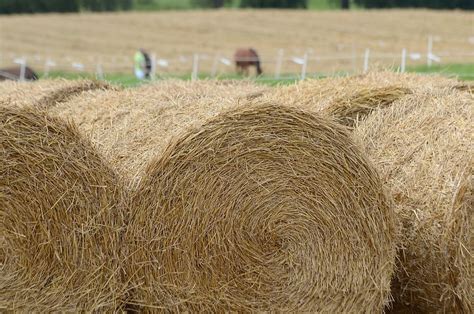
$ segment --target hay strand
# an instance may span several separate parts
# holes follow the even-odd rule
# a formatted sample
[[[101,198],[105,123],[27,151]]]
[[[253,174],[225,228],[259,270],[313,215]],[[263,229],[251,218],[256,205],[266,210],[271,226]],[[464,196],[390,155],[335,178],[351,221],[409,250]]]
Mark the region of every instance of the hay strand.
[[[386,86],[388,87],[374,88],[366,88],[359,90],[352,95],[341,97],[335,100],[324,109],[320,111],[323,113],[335,117],[341,124],[352,127],[361,119],[368,115],[374,109],[386,107],[404,96],[412,93],[411,89],[395,86]]]
[[[50,107],[66,101],[79,94],[86,91],[101,90],[117,90],[117,88],[112,86],[106,82],[94,80],[82,80],[84,81],[79,81],[74,84],[68,85],[55,89],[38,100],[35,106],[42,107]]]

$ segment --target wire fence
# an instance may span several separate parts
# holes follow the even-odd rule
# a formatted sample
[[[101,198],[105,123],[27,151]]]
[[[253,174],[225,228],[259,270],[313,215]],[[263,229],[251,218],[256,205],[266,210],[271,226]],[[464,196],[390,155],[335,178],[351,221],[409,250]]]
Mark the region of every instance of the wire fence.
[[[258,80],[271,80],[304,79],[308,77],[328,76],[337,74],[364,73],[375,67],[389,67],[400,72],[405,72],[411,67],[424,65],[428,68],[438,64],[463,63],[474,63],[474,51],[433,51],[434,36],[428,36],[426,52],[413,51],[404,48],[396,52],[387,53],[368,48],[362,50],[343,53],[339,52],[319,54],[313,49],[306,49],[304,53],[297,55],[288,54],[284,49],[278,49],[273,57],[260,58],[260,63],[264,70],[264,76]],[[3,67],[14,66],[20,66],[22,69],[20,73],[25,73],[24,69],[27,65],[42,73],[46,77],[53,71],[59,71],[94,75],[99,79],[103,79],[107,75],[119,73],[133,73],[133,56],[91,56],[81,59],[70,56],[54,58],[38,54],[33,55],[9,53],[2,53],[0,57],[0,63]],[[151,51],[151,79],[170,77],[189,77],[194,80],[202,77],[211,78],[235,75],[235,59],[231,56],[219,53],[212,54],[206,53],[195,53],[191,55],[180,55],[170,58],[159,57],[157,53]],[[465,77],[474,77],[474,73],[464,73]],[[245,60],[241,58],[237,61],[253,61],[254,59]],[[19,80],[24,79],[20,74]]]

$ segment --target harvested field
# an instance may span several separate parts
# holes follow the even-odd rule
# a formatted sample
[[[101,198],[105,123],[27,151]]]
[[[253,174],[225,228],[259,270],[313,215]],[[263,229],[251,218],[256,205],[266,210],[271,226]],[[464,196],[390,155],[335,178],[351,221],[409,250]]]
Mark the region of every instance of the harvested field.
[[[435,35],[439,40],[435,41],[433,48],[435,53],[455,54],[472,52],[472,45],[469,41],[472,31],[472,13],[459,11],[401,10],[375,10],[343,12],[339,11],[327,12],[288,10],[212,10],[204,11],[142,13],[58,14],[3,16],[0,20],[0,28],[2,63],[11,55],[26,56],[32,65],[42,70],[47,58],[52,58],[60,68],[66,66],[69,71],[73,62],[82,62],[88,71],[95,71],[97,62],[102,62],[105,72],[130,72],[132,68],[132,56],[136,49],[143,47],[170,61],[170,67],[159,70],[172,73],[190,72],[192,65],[192,53],[208,54],[208,59],[201,59],[201,71],[210,73],[216,53],[230,58],[237,47],[254,47],[261,54],[264,73],[273,73],[278,49],[285,49],[284,58],[301,57],[307,51],[311,57],[323,57],[322,60],[314,60],[308,64],[308,72],[362,68],[364,50],[369,47],[373,56],[377,54],[395,54],[396,58],[371,59],[371,63],[399,66],[401,50],[406,47],[409,53],[426,54],[428,35]],[[283,73],[298,73],[301,66],[289,61],[283,64]],[[443,56],[443,63],[473,61],[473,55],[469,59]],[[355,60],[332,60],[324,58],[346,56],[357,55]],[[424,59],[410,61],[407,65],[427,63]],[[218,70],[233,71],[233,67],[222,66]]]
[[[4,310],[31,312],[55,311],[68,312],[80,309],[84,311],[113,311],[118,308],[125,292],[118,263],[121,250],[119,242],[123,218],[118,206],[122,199],[116,174],[103,162],[90,143],[80,136],[76,128],[35,109],[0,107],[0,209],[1,268],[0,277],[0,308]]]

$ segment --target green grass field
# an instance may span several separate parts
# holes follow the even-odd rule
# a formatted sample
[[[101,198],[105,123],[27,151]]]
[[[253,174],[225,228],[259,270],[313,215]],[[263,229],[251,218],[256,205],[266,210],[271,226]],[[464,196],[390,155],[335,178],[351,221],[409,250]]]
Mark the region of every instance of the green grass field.
[[[474,63],[470,64],[456,64],[438,65],[430,67],[423,66],[408,68],[407,71],[410,72],[426,74],[440,74],[452,77],[456,77],[461,80],[474,80]],[[122,74],[118,73],[114,74],[105,75],[104,79],[110,83],[130,87],[148,83],[150,81],[141,81],[137,79],[131,74]],[[296,77],[288,75],[282,75],[282,78],[276,79],[270,75],[267,76],[263,75],[256,78],[249,78],[259,83],[268,85],[291,84],[300,79]],[[97,78],[92,74],[86,74],[66,72],[52,72],[47,76],[50,78],[64,78],[68,79],[93,78]],[[156,80],[173,79],[191,80],[191,75],[182,75],[180,76],[175,76],[157,77]],[[236,74],[229,74],[216,77],[216,79],[248,79]],[[308,78],[322,78],[326,75],[309,75]],[[201,74],[198,79],[209,79],[209,75]],[[335,75],[347,75],[347,73],[342,73],[342,72]]]
[[[413,72],[429,74],[440,74],[450,76],[455,76],[462,80],[474,80],[474,62],[469,64],[456,64],[438,65],[434,65],[430,67],[426,66],[421,66],[412,68],[408,68],[408,72]]]

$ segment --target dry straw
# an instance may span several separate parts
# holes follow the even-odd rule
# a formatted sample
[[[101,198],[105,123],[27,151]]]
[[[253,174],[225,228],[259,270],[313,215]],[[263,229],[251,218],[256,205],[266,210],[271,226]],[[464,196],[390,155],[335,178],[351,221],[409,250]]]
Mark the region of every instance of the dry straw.
[[[474,124],[473,119],[474,100],[471,94],[448,88],[427,91],[406,97],[392,106],[375,111],[357,126],[355,133],[362,141],[368,153],[374,160],[393,196],[396,212],[403,226],[401,246],[398,259],[398,268],[393,290],[397,308],[408,307],[415,311],[453,313],[472,313],[473,287],[473,254],[474,244],[472,236],[473,220],[473,169],[472,165]]]
[[[185,128],[181,136],[175,138],[174,143],[152,161],[145,170],[143,178],[133,197],[133,206],[126,238],[130,254],[126,264],[127,272],[131,277],[131,293],[128,302],[146,310],[157,309],[184,311],[247,311],[380,312],[388,298],[395,257],[395,237],[394,215],[387,203],[377,174],[352,142],[345,129],[330,120],[295,109],[267,104],[252,104],[206,119],[196,128]]]
[[[295,106],[313,111],[326,110],[335,105],[339,107],[338,105],[341,101],[346,102],[350,99],[356,99],[358,104],[363,104],[365,98],[370,106],[377,105],[384,105],[376,100],[379,98],[388,101],[395,101],[397,95],[401,98],[406,94],[426,89],[430,90],[445,87],[452,87],[460,84],[457,80],[439,76],[423,76],[416,74],[403,73],[386,72],[371,72],[367,74],[354,76],[306,80],[290,86],[284,86],[266,93],[267,97],[285,104]],[[390,104],[386,101],[385,105]]]
[[[411,90],[407,88],[392,86],[387,87],[373,88],[364,88],[357,90],[354,94],[338,98],[329,104],[326,108],[322,110],[322,113],[335,117],[341,124],[351,127],[366,116],[372,111],[378,108],[382,108],[390,105],[395,101],[406,95],[411,94]]]
[[[124,263],[132,290],[127,300],[129,306],[140,306],[143,311],[158,308],[169,310],[302,310],[353,311],[361,309],[381,310],[389,295],[389,284],[394,265],[394,216],[389,210],[376,174],[342,128],[331,121],[293,109],[257,104],[248,100],[258,98],[269,89],[246,82],[184,82],[172,81],[118,92],[100,90],[78,96],[49,109],[51,114],[74,120],[83,134],[87,134],[126,180],[133,193],[126,248],[127,256]],[[241,110],[225,114],[238,106]]]
[[[1,241],[0,306],[3,310],[40,312],[47,311],[112,311],[118,307],[118,301],[122,296],[118,259],[120,255],[119,236],[123,222],[121,214],[117,209],[121,196],[116,175],[101,159],[90,143],[79,135],[75,127],[31,108],[0,107],[0,237]]]
[[[176,136],[185,128],[199,125],[204,120],[217,114],[226,108],[231,108],[260,94],[269,88],[256,85],[250,82],[212,81],[185,82],[181,81],[165,81],[159,83],[121,91],[99,90],[79,95],[53,107],[49,111],[54,115],[74,120],[81,132],[92,138],[92,140],[113,166],[131,182],[136,182],[140,180],[143,170],[150,159],[159,154],[165,149],[171,139]]]
[[[58,79],[52,80],[42,80],[35,82],[26,82],[6,81],[0,82],[0,102],[6,102],[10,106],[19,106],[19,107],[35,105],[36,106],[51,106],[65,101],[74,96],[85,92],[99,89],[102,90],[117,90],[117,88],[104,82],[91,80],[79,80],[75,81]]]

